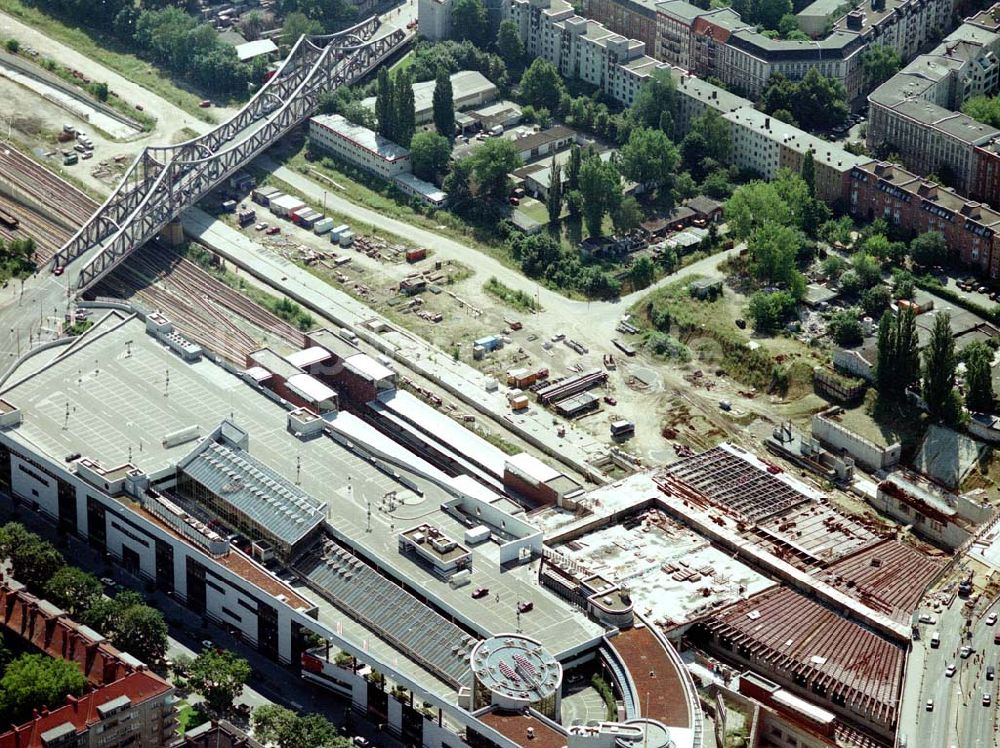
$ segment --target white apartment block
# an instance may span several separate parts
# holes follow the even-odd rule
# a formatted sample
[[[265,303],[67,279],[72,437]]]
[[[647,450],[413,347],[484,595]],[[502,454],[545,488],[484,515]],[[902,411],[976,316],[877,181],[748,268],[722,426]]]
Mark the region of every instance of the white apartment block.
[[[409,150],[384,138],[368,128],[353,124],[340,115],[320,115],[310,119],[309,135],[315,144],[349,162],[388,180],[400,174],[410,172],[412,168]]]
[[[571,5],[563,0],[512,0],[507,10],[508,16],[516,25],[529,57],[541,57],[555,64],[564,76],[577,77],[600,88],[610,97],[626,106],[631,104],[642,83],[656,70],[669,68],[645,54],[645,45],[641,42],[613,33],[600,24],[576,15]]]

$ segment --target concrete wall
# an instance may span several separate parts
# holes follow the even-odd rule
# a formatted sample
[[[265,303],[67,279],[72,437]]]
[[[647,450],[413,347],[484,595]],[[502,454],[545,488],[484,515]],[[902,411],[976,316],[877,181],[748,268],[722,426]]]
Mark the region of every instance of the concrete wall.
[[[878,510],[904,524],[911,525],[916,533],[932,541],[952,549],[957,548],[967,541],[971,536],[970,532],[954,522],[945,522],[930,518],[918,513],[907,503],[889,495],[879,488],[876,497],[869,498],[869,502]]]
[[[901,446],[898,442],[886,447],[882,447],[867,439],[851,431],[830,418],[839,411],[839,408],[825,411],[814,415],[812,419],[812,434],[834,450],[845,451],[853,457],[855,462],[871,470],[883,470],[891,468],[898,464],[901,456]]]
[[[47,514],[53,517],[58,517],[58,486],[55,478],[35,465],[29,463],[12,454],[11,463],[12,489],[15,494],[29,502],[35,502]]]

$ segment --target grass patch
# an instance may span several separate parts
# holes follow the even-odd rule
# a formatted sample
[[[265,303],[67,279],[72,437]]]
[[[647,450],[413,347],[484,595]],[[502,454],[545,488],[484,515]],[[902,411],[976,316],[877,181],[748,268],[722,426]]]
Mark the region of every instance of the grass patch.
[[[176,86],[168,75],[125,49],[119,40],[92,29],[85,31],[76,27],[67,26],[59,20],[19,0],[0,0],[0,10],[30,26],[35,30],[54,40],[58,41],[154,93],[199,119],[214,124],[216,119],[198,105],[204,97]]]
[[[524,451],[516,445],[508,441],[498,434],[485,429],[480,431],[475,430],[482,438],[508,455],[514,455]]]
[[[617,703],[610,685],[598,674],[595,673],[591,678],[591,685],[601,696],[604,701],[607,712],[607,719],[610,721],[616,721],[618,712],[617,707]]]
[[[724,294],[713,300],[695,300],[688,291],[692,278],[664,286],[643,298],[632,307],[632,313],[645,329],[673,335],[679,342],[688,348],[702,365],[722,370],[735,381],[747,386],[783,395],[790,394],[791,390],[809,392],[812,386],[812,366],[789,355],[773,356],[761,343],[753,344],[731,328],[733,313]],[[661,345],[666,354],[675,353],[672,341],[655,338],[652,345]]]
[[[78,320],[72,324],[65,326],[64,331],[65,335],[70,336],[77,336],[81,335],[92,327],[94,323],[88,319],[81,319],[83,320]]]
[[[535,299],[525,291],[511,288],[492,276],[483,286],[483,290],[509,306],[522,312],[533,311],[540,311],[541,307]]]
[[[394,74],[405,70],[412,66],[415,61],[415,50],[411,50],[390,67],[390,73]]]
[[[197,727],[210,719],[206,712],[195,706],[189,704],[186,704],[178,709],[177,722],[177,731],[180,735],[184,735],[187,730]]]

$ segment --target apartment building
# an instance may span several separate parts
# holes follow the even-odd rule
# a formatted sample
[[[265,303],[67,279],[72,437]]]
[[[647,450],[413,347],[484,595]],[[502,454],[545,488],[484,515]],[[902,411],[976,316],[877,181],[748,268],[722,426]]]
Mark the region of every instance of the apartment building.
[[[0,583],[0,627],[11,642],[19,640],[19,647],[36,648],[46,655],[70,660],[78,664],[87,681],[86,689],[79,697],[67,696],[65,704],[44,704],[26,723],[11,726],[0,735],[0,748],[32,748],[36,746],[96,746],[114,748],[133,745],[154,748],[172,743],[174,739],[175,716],[172,686],[133,657],[114,648],[98,633],[73,621],[54,605],[31,594],[18,582],[8,579]]]
[[[513,0],[507,9],[508,17],[515,23],[528,57],[541,57],[555,64],[564,76],[579,78],[602,89],[606,95],[625,106],[630,105],[642,84],[657,70],[670,68],[645,54],[646,46],[641,40],[627,38],[606,28],[601,23],[576,15],[572,6],[564,0]]]
[[[799,172],[806,154],[811,153],[814,161],[816,193],[819,198],[829,203],[839,200],[845,194],[849,176],[854,168],[869,161],[867,157],[853,155],[836,144],[811,135],[796,127],[789,125],[751,107],[746,107],[724,114],[723,118],[730,123],[731,149],[731,161],[742,168],[752,169],[767,179],[773,179],[781,168]]]
[[[883,218],[893,225],[904,227],[913,232],[942,231],[955,260],[994,281],[1000,271],[1000,250],[996,234],[1000,229],[1000,214],[982,203],[963,198],[952,191],[890,163],[872,161],[854,166],[849,175],[847,198],[851,214],[865,221]]]
[[[616,33],[643,42],[647,50],[652,51],[656,48],[657,19],[656,0],[584,0],[583,11],[586,17],[599,23]]]
[[[442,41],[450,38],[451,28],[451,0],[419,0],[417,9],[420,35],[432,41]]]
[[[1000,135],[1000,130],[976,121],[957,111],[967,98],[995,92],[1000,84],[1000,35],[984,26],[978,16],[961,26],[929,54],[919,56],[895,76],[877,88],[870,96],[868,143],[873,150],[898,152],[909,169],[921,173],[943,173],[958,190],[976,199],[994,201],[1000,188],[995,182],[997,154],[993,145]]]
[[[657,44],[655,50],[658,58],[690,70],[700,76],[716,76],[732,88],[752,98],[759,97],[772,74],[779,73],[794,81],[801,78],[814,67],[822,74],[842,82],[850,100],[860,96],[863,88],[861,57],[866,42],[858,30],[836,31],[825,38],[814,41],[791,41],[771,39],[758,32],[755,26],[748,24],[731,8],[705,10],[683,0],[667,0],[657,4]]]

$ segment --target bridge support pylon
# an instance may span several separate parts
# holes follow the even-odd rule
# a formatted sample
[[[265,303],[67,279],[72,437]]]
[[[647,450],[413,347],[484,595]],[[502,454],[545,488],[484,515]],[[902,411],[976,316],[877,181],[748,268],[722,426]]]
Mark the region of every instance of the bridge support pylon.
[[[183,226],[182,222],[178,217],[165,225],[161,232],[161,240],[168,246],[173,247],[177,247],[183,244],[185,239]]]

